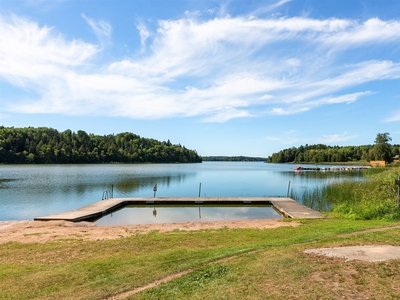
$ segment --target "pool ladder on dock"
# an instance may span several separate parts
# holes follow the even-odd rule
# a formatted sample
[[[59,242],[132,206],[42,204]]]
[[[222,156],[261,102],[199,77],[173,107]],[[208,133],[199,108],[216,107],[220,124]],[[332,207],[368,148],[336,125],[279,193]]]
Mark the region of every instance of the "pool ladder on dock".
[[[111,190],[107,190],[103,192],[102,199],[103,200],[112,199],[113,197],[113,184]]]

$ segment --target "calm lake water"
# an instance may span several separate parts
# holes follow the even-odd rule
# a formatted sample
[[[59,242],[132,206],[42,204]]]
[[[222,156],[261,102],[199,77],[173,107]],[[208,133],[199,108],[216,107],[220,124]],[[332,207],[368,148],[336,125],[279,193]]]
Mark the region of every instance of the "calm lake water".
[[[199,197],[199,184],[201,183],[201,197],[267,197],[286,196],[289,182],[292,190],[299,191],[332,182],[346,179],[355,180],[363,180],[362,172],[313,172],[309,171],[295,172],[293,168],[299,165],[281,164],[268,164],[261,162],[204,162],[200,164],[132,164],[92,165],[0,165],[0,220],[30,220],[37,217],[76,209],[102,199],[103,192],[113,187],[114,198],[127,197],[153,197],[153,185],[158,184],[157,197]],[[220,219],[233,218],[246,214],[253,218],[259,218],[258,213],[262,210],[251,211],[251,207],[232,208],[229,213],[225,210],[219,211],[214,209],[211,213],[206,208],[188,207],[182,214],[190,215],[194,222],[199,219],[199,212],[202,220],[206,220],[213,215],[226,215]],[[131,216],[124,216],[128,211],[143,212],[153,218],[151,222],[165,222],[163,217],[171,213],[165,208],[156,208],[157,214],[153,215],[154,207],[143,207],[142,209],[126,208],[112,214],[112,220],[136,218]],[[262,208],[270,211],[262,213],[267,218],[276,218],[280,217],[270,208]]]

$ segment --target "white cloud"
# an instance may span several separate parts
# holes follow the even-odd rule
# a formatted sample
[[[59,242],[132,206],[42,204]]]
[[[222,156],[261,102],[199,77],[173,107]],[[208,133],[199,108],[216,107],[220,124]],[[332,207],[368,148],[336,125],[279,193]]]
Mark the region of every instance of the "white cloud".
[[[391,61],[383,60],[385,61],[366,61],[355,65],[347,66],[348,71],[344,72],[343,74],[338,76],[332,80],[325,80],[324,82],[320,82],[324,85],[333,86],[337,85],[344,86],[351,86],[375,80],[397,79],[400,78],[400,63],[395,63]]]
[[[14,16],[12,16],[10,20],[0,17],[0,60],[0,76],[12,84],[30,90],[35,90],[40,94],[48,89],[43,87],[48,85],[47,79],[58,78],[66,71],[77,67],[86,62],[95,55],[97,51],[97,47],[80,41],[75,40],[67,42],[62,35],[53,33],[53,29],[48,27],[40,27],[34,22]]]
[[[139,32],[141,44],[141,51],[142,53],[145,51],[146,47],[146,41],[151,35],[150,31],[149,31],[144,23],[140,22],[136,26]]]
[[[357,136],[349,136],[347,131],[345,131],[345,132],[341,134],[323,135],[323,137],[316,140],[317,143],[326,144],[333,144],[343,142],[354,138]]]
[[[332,53],[341,53],[354,46],[371,48],[376,44],[400,43],[400,22],[374,19],[361,23],[349,20],[332,19],[320,20],[305,18],[268,18],[222,17],[206,20],[191,17],[175,20],[159,20],[157,32],[151,33],[142,22],[136,25],[140,38],[141,57],[135,59],[127,57],[105,64],[91,64],[92,60],[99,59],[98,53],[110,42],[112,27],[108,22],[94,20],[82,15],[97,36],[101,47],[78,40],[68,40],[53,29],[16,16],[0,18],[0,77],[10,84],[35,93],[40,97],[38,101],[26,99],[7,104],[7,110],[26,113],[49,113],[110,115],[137,118],[154,118],[200,116],[207,122],[224,122],[236,118],[251,117],[263,114],[296,114],[325,105],[349,104],[376,91],[342,92],[348,88],[354,88],[367,82],[379,80],[396,80],[400,78],[400,64],[387,59],[366,57],[362,56],[351,65],[340,63]],[[332,47],[329,53],[324,50],[328,44]],[[279,1],[275,5],[281,5],[288,1]]]
[[[228,107],[224,107],[214,111],[214,115],[205,119],[204,122],[218,122],[222,123],[234,118],[240,118],[253,116],[251,114],[246,111],[235,109],[237,108]]]
[[[344,103],[349,104],[353,102],[357,101],[360,96],[370,95],[372,93],[369,91],[365,92],[362,92],[350,94],[343,95],[336,97],[329,97],[321,99],[321,101],[316,103],[321,105],[324,104],[337,104]]]
[[[301,60],[296,58],[291,58],[286,61],[288,65],[296,67],[301,66]]]
[[[251,14],[250,18],[254,18],[253,14],[254,15],[258,15],[262,14],[267,13],[274,10],[280,6],[281,6],[289,2],[291,2],[291,0],[280,0],[275,3],[267,6],[265,7],[260,8],[253,12]]]
[[[282,139],[278,137],[271,136],[267,136],[266,138],[265,136],[265,139],[273,141],[281,141]]]
[[[275,107],[270,110],[270,113],[276,115],[285,115],[292,114],[295,112],[288,110],[287,110],[281,107]]]
[[[346,131],[340,134],[323,135],[322,137],[318,138],[302,138],[300,133],[296,130],[290,130],[292,131],[285,132],[282,136],[278,137],[274,136],[269,136],[265,137],[265,139],[277,142],[281,142],[281,144],[287,144],[292,145],[300,143],[307,144],[335,144],[339,143],[356,138],[356,135],[348,135],[348,132]]]
[[[311,101],[306,102],[300,101],[296,101],[291,105],[286,108],[278,107],[272,108],[269,112],[270,114],[279,115],[288,115],[302,113],[311,110],[311,109],[325,105],[338,104],[343,104],[341,103],[349,104],[358,100],[360,97],[365,96],[372,94],[369,90],[366,92],[362,92],[350,94],[341,95],[336,97],[331,96],[318,99]]]
[[[377,18],[373,18],[368,20],[361,24],[357,22],[352,22],[351,26],[349,26],[348,30],[342,31],[338,31],[337,33],[327,37],[323,40],[325,44],[330,46],[337,46],[342,48],[345,48],[363,45],[364,46],[373,43],[375,44],[378,43],[398,40],[400,37],[400,21],[383,21]]]
[[[400,110],[398,110],[396,111],[391,114],[392,115],[383,121],[385,122],[393,122],[400,121]]]
[[[300,133],[296,130],[292,130],[285,132],[283,135],[278,137],[274,136],[268,136],[264,138],[267,140],[268,140],[276,142],[281,142],[281,144],[288,144],[292,145],[298,143],[303,139],[299,138]]]
[[[369,91],[365,91],[367,92],[361,92],[349,94],[346,94],[338,96],[330,96],[321,98],[314,101],[305,102],[300,104],[301,108],[308,110],[312,108],[317,107],[324,105],[335,104],[341,104],[343,103],[348,104],[352,103],[356,101],[361,97],[370,95],[373,93]]]
[[[104,21],[100,20],[101,21],[95,21],[84,14],[82,14],[82,16],[92,29],[94,33],[98,39],[103,48],[104,47],[110,44],[111,35],[112,31],[112,26],[108,23]]]

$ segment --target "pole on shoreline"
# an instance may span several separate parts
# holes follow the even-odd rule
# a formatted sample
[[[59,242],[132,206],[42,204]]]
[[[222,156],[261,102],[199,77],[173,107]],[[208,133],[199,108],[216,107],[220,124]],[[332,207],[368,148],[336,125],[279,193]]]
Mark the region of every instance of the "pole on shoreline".
[[[157,190],[157,184],[155,184],[153,188],[154,194],[154,198],[155,198]]]
[[[288,197],[289,197],[290,185],[291,182],[289,181],[288,185],[287,196]]]

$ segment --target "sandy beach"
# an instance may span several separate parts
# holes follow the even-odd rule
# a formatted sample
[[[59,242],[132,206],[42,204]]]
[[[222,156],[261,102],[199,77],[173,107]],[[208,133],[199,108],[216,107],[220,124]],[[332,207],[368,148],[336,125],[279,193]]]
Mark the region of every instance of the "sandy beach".
[[[170,232],[180,230],[188,231],[193,230],[213,229],[226,228],[230,229],[239,228],[250,228],[257,229],[276,228],[282,226],[297,226],[301,224],[295,221],[289,222],[285,222],[281,220],[242,220],[239,221],[192,222],[159,224],[128,225],[110,226],[98,226],[94,223],[86,222],[48,221],[4,221],[0,222],[0,243],[13,242],[20,242],[24,243],[39,242],[41,243],[51,241],[63,239],[98,240],[105,240],[126,237],[137,234],[144,234],[151,231]]]

